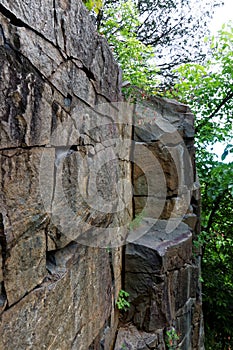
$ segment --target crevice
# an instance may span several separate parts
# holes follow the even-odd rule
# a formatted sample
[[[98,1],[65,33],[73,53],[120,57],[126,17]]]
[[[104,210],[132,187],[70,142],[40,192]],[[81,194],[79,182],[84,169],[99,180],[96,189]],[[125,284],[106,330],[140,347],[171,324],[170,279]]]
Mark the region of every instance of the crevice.
[[[86,75],[90,81],[91,80],[96,81],[95,77],[93,73],[93,72],[83,65],[84,66],[80,69],[83,70]]]
[[[178,194],[173,194],[169,196],[166,196],[166,200],[169,200],[174,199],[179,197]]]
[[[2,37],[4,45],[8,43],[7,42],[4,32],[2,25],[0,23],[0,37]]]
[[[92,141],[93,141],[94,144],[100,143],[100,141],[96,140],[90,136],[90,135],[85,132],[84,132],[80,135],[86,136]],[[89,144],[89,146],[93,146],[94,148],[94,145],[93,144]],[[84,142],[84,140],[81,136],[81,138],[83,141]],[[84,143],[83,144],[84,147]]]
[[[41,283],[40,283],[34,287],[30,290],[28,291],[21,297],[16,301],[6,308],[5,310],[8,310],[12,308],[19,303],[26,297],[31,293],[37,289],[42,288],[44,283],[47,281],[47,276],[46,276]]]
[[[5,288],[4,282],[3,280],[0,284],[0,293],[1,291],[0,296],[0,317],[2,313],[9,308],[8,303],[7,296]]]
[[[47,251],[46,254],[46,268],[49,274],[47,277],[49,280],[51,276],[56,277],[57,277],[57,279],[61,278],[67,271],[67,265],[71,263],[78,263],[80,256],[75,253],[77,252],[79,247],[78,243],[72,241],[69,243],[64,247],[59,249]]]
[[[94,147],[94,145],[92,144],[84,143],[84,141],[82,137],[79,138],[80,144],[76,145],[58,146],[50,146],[50,148],[54,148],[55,150],[55,165],[57,169],[62,160],[68,157],[75,152],[79,152],[84,147]]]
[[[0,242],[2,249],[2,266],[4,271],[6,257],[7,253],[7,243],[6,239],[4,226],[3,217],[2,213],[0,213]]]
[[[13,13],[8,10],[1,4],[0,5],[0,11],[3,15],[9,19],[11,24],[17,27],[22,27],[29,28],[29,26],[21,20],[14,15]]]
[[[4,226],[3,216],[1,212],[0,215],[0,246],[1,248],[0,253],[2,257],[2,265],[0,268],[2,269],[3,277],[3,281],[0,281],[0,314],[6,309],[8,308],[8,303],[6,291],[4,283],[5,264],[7,255],[7,244]]]
[[[68,56],[67,54],[67,59],[66,57],[65,62],[72,61],[72,62],[77,68],[81,70],[85,73],[89,80],[96,81],[96,79],[92,71],[85,66],[83,62],[79,59],[73,56]],[[64,20],[63,18],[61,24],[62,28],[63,36],[65,36],[65,41],[66,37],[64,26]],[[78,65],[75,61],[78,61],[79,63]]]
[[[121,280],[122,289],[125,290],[125,284],[126,268],[126,246],[125,244],[122,248],[122,265]]]
[[[101,93],[97,90],[93,80],[91,80],[92,85],[95,91],[96,95],[102,97],[106,99],[107,103],[111,103],[109,104],[113,103],[113,101],[105,95]],[[115,108],[115,106],[112,107]]]
[[[60,250],[64,252],[65,249],[67,251],[65,255],[63,253],[59,259],[55,256],[58,251],[59,253],[59,250],[53,251],[48,252],[47,259],[47,265],[48,275],[45,276],[42,282],[37,285],[30,290],[25,293],[22,297],[9,306],[7,305],[6,309],[10,309],[20,302],[27,296],[31,293],[38,289],[45,287],[49,284],[49,285],[55,283],[60,280],[65,276],[67,270],[66,268],[66,264],[75,253],[77,249],[78,244],[75,242],[71,242],[65,247],[61,249]],[[51,273],[48,267],[49,262],[50,264],[50,268],[51,270],[51,265],[54,266],[54,271]]]
[[[134,194],[134,197],[137,198],[154,198],[160,200],[176,198],[179,196],[177,194],[169,196],[165,198],[164,196],[161,196],[142,194],[143,195],[139,194]]]
[[[56,6],[56,0],[53,0],[53,9],[54,19],[54,23],[55,36],[56,38],[56,28],[55,27],[56,27],[58,23],[57,19]],[[57,40],[56,41],[57,43]]]
[[[86,325],[87,324],[81,324],[79,329],[75,335],[72,341],[71,345],[71,349],[73,349],[73,347],[77,339],[81,334],[81,332]]]
[[[64,45],[64,49],[65,53],[67,52],[66,43],[66,36],[64,23],[64,19],[62,17],[61,19],[61,28],[63,39]]]
[[[58,66],[52,73],[48,78],[49,80],[51,77],[61,65],[66,63],[70,61],[80,70],[82,70],[86,75],[89,80],[93,82],[94,81],[96,81],[96,79],[92,71],[85,66],[81,60],[73,56],[68,56],[66,53],[67,57],[65,59],[62,55],[63,60]],[[65,29],[63,28],[64,26],[64,20],[62,19],[61,25],[63,29],[62,32],[63,32],[63,36],[65,36],[65,37],[64,41],[66,38]],[[97,94],[102,96],[106,98],[106,99],[108,98],[104,95],[102,95],[96,91],[95,91]],[[78,61],[79,63],[78,65],[75,61]],[[66,47],[63,49],[66,50]],[[110,99],[109,102],[112,102]],[[94,84],[93,87],[95,88]]]
[[[58,21],[58,19],[56,9],[56,0],[53,0],[53,7],[54,25],[54,33],[56,44],[57,45],[54,45],[58,50],[62,57],[65,62],[67,60],[64,56],[62,52],[62,50],[59,46],[57,35],[57,29],[55,28],[59,28]],[[65,35],[63,26],[64,26],[63,19],[61,23],[61,28],[64,40],[64,52],[66,55],[66,43],[64,35]]]
[[[35,29],[31,27],[26,23],[24,22],[20,19],[16,17],[13,13],[8,10],[1,4],[0,5],[0,11],[5,17],[9,19],[11,24],[17,27],[22,27],[28,29],[32,31],[44,40],[48,42],[54,46],[55,47],[56,47],[52,41],[51,41],[42,34]]]
[[[116,329],[114,336],[112,347],[112,349],[115,349],[117,339],[118,335],[119,329]],[[119,328],[119,325],[118,326]]]
[[[0,5],[0,13],[2,13],[2,15],[9,19],[11,25],[13,25],[17,27],[22,27],[26,29],[30,30],[44,40],[49,43],[58,50],[62,58],[65,60],[64,53],[63,55],[62,51],[59,46],[54,44],[54,42],[50,40],[40,32],[35,29],[20,19],[18,18],[11,12],[7,9],[1,4]]]
[[[111,277],[112,285],[114,291],[115,288],[115,280],[114,273],[113,258],[113,252],[111,248],[108,248],[109,262]]]
[[[34,148],[45,148],[49,146],[45,145],[32,145],[30,146],[26,145],[23,145],[19,146],[0,148],[0,151],[4,151],[19,150],[30,150]]]

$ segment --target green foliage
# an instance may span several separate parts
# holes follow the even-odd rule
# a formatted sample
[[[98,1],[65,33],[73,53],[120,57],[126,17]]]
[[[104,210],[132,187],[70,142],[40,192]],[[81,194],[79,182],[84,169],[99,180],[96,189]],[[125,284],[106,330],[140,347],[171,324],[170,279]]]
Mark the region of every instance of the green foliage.
[[[102,0],[86,0],[88,1],[84,1],[85,6],[86,6],[89,11],[93,11],[97,14],[99,13],[103,5],[103,4]]]
[[[204,251],[202,266],[202,275],[204,280],[203,289],[203,304],[205,321],[206,343],[206,349],[228,349],[233,346],[233,324],[232,320],[233,304],[233,261],[232,257],[233,245],[233,223],[232,219],[233,215],[233,198],[231,193],[227,190],[222,192],[218,199],[212,202],[212,212],[208,215],[212,217],[205,243],[203,247]],[[233,166],[231,166],[231,173],[233,170]]]
[[[120,350],[128,350],[128,347],[126,343],[122,343]]]
[[[174,350],[177,349],[177,343],[179,339],[179,336],[176,332],[174,328],[172,328],[167,331],[166,332],[166,337],[165,341],[168,349],[170,350]]]
[[[233,308],[233,261],[232,257],[233,245],[233,224],[232,220],[233,214],[233,163],[225,164],[216,160],[210,148],[217,142],[225,142],[227,145],[221,159],[225,160],[232,151],[232,141],[233,79],[233,27],[229,24],[222,27],[217,37],[210,40],[210,50],[211,56],[204,66],[197,64],[189,64],[183,65],[177,69],[180,78],[173,90],[168,92],[169,97],[175,97],[190,105],[192,110],[196,115],[196,129],[197,133],[196,140],[197,150],[196,154],[198,171],[201,184],[202,196],[202,233],[194,245],[203,247],[202,275],[203,281],[203,302],[205,325],[206,349],[221,349],[226,350],[233,346],[233,322],[232,318]]]
[[[138,228],[140,225],[142,221],[145,216],[145,211],[143,210],[138,214],[136,215],[134,219],[130,222],[129,227],[130,230],[134,230]]]
[[[136,6],[132,0],[120,1],[118,6],[110,5],[106,11],[106,20],[103,20],[99,30],[99,32],[107,38],[114,55],[121,67],[123,72],[123,80],[128,83],[151,93],[154,91],[158,81],[157,76],[158,69],[156,67],[153,61],[154,54],[152,46],[147,46],[137,39],[136,33],[141,24],[138,11]]]
[[[116,304],[118,309],[124,311],[128,311],[126,310],[130,307],[130,303],[127,300],[128,296],[129,298],[129,293],[123,290],[120,290],[119,293],[118,298]]]
[[[217,141],[224,142],[229,142],[232,130],[233,87],[233,72],[232,68],[233,62],[233,29],[230,24],[225,26],[219,31],[217,39],[213,37],[210,43],[211,57],[204,66],[197,64],[187,64],[183,65],[176,70],[179,75],[179,81],[171,92],[171,96],[178,98],[182,97],[182,101],[189,104],[193,112],[196,112],[196,124],[198,147],[198,153],[201,149],[202,159],[206,159],[207,154],[206,149],[207,145],[215,143]]]
[[[174,0],[170,1],[158,0],[132,0],[131,4],[137,12],[137,17],[140,21],[139,25],[133,26],[130,30],[139,43],[144,44],[144,48],[148,47],[153,48],[156,64],[159,69],[158,73],[161,78],[160,85],[173,85],[174,76],[177,76],[172,69],[183,63],[192,62],[202,62],[206,55],[205,44],[202,39],[207,34],[208,30],[207,25],[211,18],[214,11],[215,7],[222,3],[222,0]],[[118,9],[123,6],[128,6],[129,0],[105,0],[103,8],[96,18],[97,28],[104,28],[106,23],[118,15],[117,26],[108,28],[108,36],[113,35],[117,38],[121,35],[120,32],[125,24],[124,19]]]

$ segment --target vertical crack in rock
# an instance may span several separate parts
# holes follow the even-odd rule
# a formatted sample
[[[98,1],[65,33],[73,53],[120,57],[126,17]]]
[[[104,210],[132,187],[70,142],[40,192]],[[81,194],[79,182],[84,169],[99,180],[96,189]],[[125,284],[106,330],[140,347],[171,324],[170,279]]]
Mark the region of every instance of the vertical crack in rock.
[[[114,272],[113,259],[113,255],[112,250],[110,247],[108,251],[109,257],[109,263],[111,275],[112,282],[112,286],[113,290],[115,287],[115,283]]]
[[[57,24],[57,20],[56,5],[56,0],[53,0],[53,7],[54,21],[54,28]]]
[[[5,288],[4,283],[4,273],[5,265],[7,250],[7,245],[6,238],[4,230],[4,226],[3,217],[2,213],[0,213],[0,264],[1,262],[0,271],[0,314],[2,313],[7,306],[7,297]]]
[[[61,23],[58,23],[58,19],[57,10],[56,0],[53,0],[53,6],[54,24],[54,34],[56,43],[56,47],[61,55],[65,62],[70,59],[68,57],[67,59],[66,41],[67,38],[66,37],[64,21],[63,17],[60,22]],[[59,30],[60,28],[63,37],[64,45],[63,49],[60,47],[59,42]],[[64,53],[65,55],[66,57],[64,57]],[[61,51],[65,50],[64,51],[64,52]]]
[[[61,28],[64,44],[64,49],[65,53],[67,53],[66,44],[66,38],[67,40],[65,30],[64,20],[65,19],[61,18]]]
[[[57,47],[59,47],[58,40],[57,32],[58,22],[56,8],[56,0],[53,0],[53,7],[54,23],[54,32],[56,44]]]
[[[6,40],[5,34],[3,28],[1,24],[0,25],[0,44],[5,46],[7,41]]]

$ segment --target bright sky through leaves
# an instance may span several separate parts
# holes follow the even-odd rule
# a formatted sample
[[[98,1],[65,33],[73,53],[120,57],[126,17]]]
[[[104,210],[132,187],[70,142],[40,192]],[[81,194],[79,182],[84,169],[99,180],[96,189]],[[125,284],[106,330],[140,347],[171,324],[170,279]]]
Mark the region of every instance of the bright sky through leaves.
[[[224,0],[224,5],[218,8],[216,8],[215,13],[212,20],[210,25],[210,29],[213,34],[216,34],[219,29],[221,29],[222,24],[225,23],[229,22],[231,19],[233,22],[233,1],[231,0]]]

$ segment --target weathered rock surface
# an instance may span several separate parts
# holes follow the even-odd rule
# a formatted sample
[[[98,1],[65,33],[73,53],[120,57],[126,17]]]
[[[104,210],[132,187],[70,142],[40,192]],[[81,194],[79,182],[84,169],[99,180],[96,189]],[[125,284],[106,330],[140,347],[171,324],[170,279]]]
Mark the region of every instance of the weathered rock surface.
[[[163,332],[162,330],[158,330],[157,332],[153,334],[140,331],[134,326],[131,324],[124,327],[122,327],[118,330],[118,334],[117,339],[115,346],[115,350],[124,350],[122,349],[132,350],[136,349],[141,350],[156,349],[160,350],[164,350],[166,349],[165,344],[163,338]]]
[[[131,304],[131,308],[128,315],[128,320],[132,320],[138,329],[148,332],[155,332],[159,329],[162,329],[173,322],[177,317],[176,313],[188,303],[192,303],[192,297],[195,301],[196,294],[193,292],[197,283],[198,272],[192,264],[192,235],[187,225],[182,223],[174,230],[170,234],[166,233],[166,228],[167,222],[164,220],[157,222],[148,232],[134,242],[133,233],[129,236],[125,256],[125,282],[126,288],[130,295],[129,300]]]
[[[132,129],[117,124],[115,107],[108,105],[109,114],[94,110],[97,104],[121,100],[120,85],[120,72],[105,39],[97,34],[86,9],[81,1],[61,1],[33,2],[17,1],[2,1],[0,7],[0,187],[1,195],[0,220],[0,349],[79,349],[98,348],[110,349],[114,340],[118,314],[115,308],[115,303],[121,284],[122,249],[117,247],[124,241],[127,223],[131,215],[131,203],[124,198],[127,189],[122,181],[132,178],[129,158],[130,146],[118,150],[118,157],[113,153],[115,139],[123,139]]]
[[[165,333],[169,326],[180,332],[179,343],[183,350],[202,349],[203,329],[200,290],[198,279],[200,262],[192,257],[192,238],[199,233],[199,189],[196,181],[193,140],[194,134],[193,117],[188,108],[174,101],[155,98],[136,105],[134,118],[132,104],[113,104],[121,100],[121,73],[104,38],[96,33],[91,19],[81,0],[16,1],[2,0],[0,7],[0,269],[0,350],[48,349],[53,350],[111,350],[115,343],[115,349],[165,349]],[[125,318],[128,323],[117,331],[119,314],[116,308],[116,301],[123,281],[125,290],[130,292],[131,307]],[[125,242],[134,207],[134,215],[142,213],[141,218],[129,236],[124,263],[122,263],[122,246]]]
[[[54,252],[48,253],[48,263],[47,267],[50,273],[45,279],[43,283],[36,287],[33,291],[23,298],[14,306],[2,314],[1,332],[1,349],[24,349],[28,348],[37,349],[87,349],[93,340],[99,333],[100,329],[111,325],[111,321],[112,293],[112,284],[111,271],[109,265],[109,254],[104,250],[100,251],[94,248],[88,248],[82,247],[76,244],[71,244],[64,249]]]
[[[139,166],[135,165],[133,171],[134,195],[134,203],[136,213],[140,213],[144,207],[144,214],[149,217],[165,219],[180,217],[182,219],[184,214],[189,211],[190,204],[194,189],[195,181],[194,146],[194,135],[193,116],[187,106],[177,103],[176,101],[158,98],[156,98],[136,104],[134,121],[135,125],[135,132],[133,137],[136,143],[134,155],[138,165],[143,159],[143,168]],[[145,205],[149,199],[149,205],[145,207]]]
[[[204,349],[203,340],[203,323],[201,307],[201,294],[199,278],[200,274],[200,260],[193,256],[193,240],[199,232],[199,190],[196,178],[194,156],[194,138],[193,117],[188,107],[171,100],[162,99],[155,97],[148,101],[142,101],[136,105],[134,120],[135,125],[133,137],[134,141],[134,156],[133,175],[135,223],[127,239],[124,264],[125,268],[124,288],[129,294],[130,309],[124,314],[125,327],[123,324],[118,333],[115,349],[165,349],[167,338],[166,332],[173,329],[178,336],[177,345],[184,350]]]

